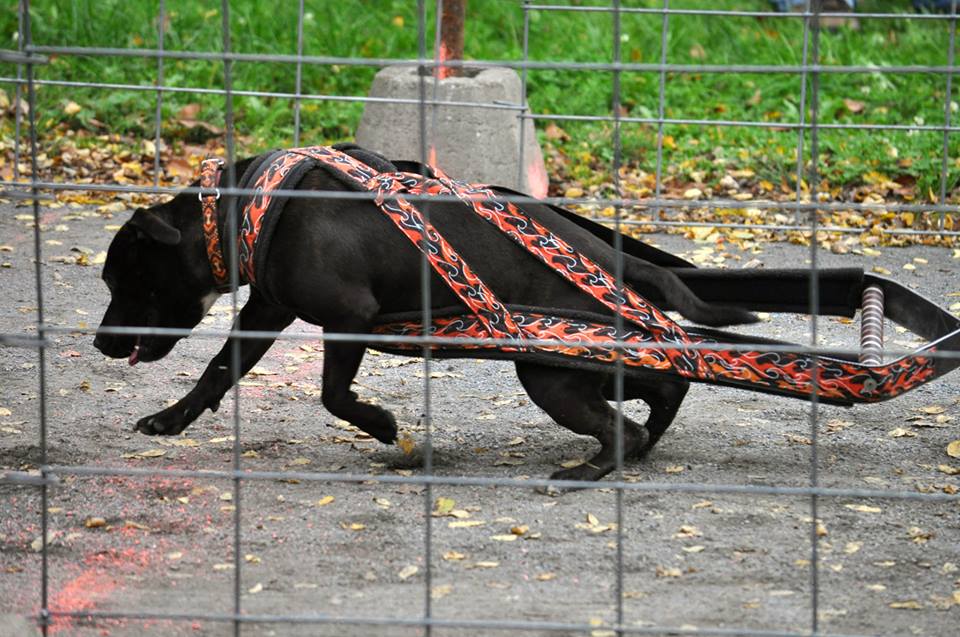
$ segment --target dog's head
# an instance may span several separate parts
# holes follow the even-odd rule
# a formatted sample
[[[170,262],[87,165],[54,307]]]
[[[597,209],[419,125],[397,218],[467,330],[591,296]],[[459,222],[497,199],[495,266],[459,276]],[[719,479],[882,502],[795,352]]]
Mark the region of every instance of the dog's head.
[[[172,201],[146,209],[138,209],[116,234],[108,250],[102,278],[110,291],[111,300],[98,329],[93,345],[108,357],[127,358],[130,364],[159,360],[168,354],[182,335],[144,334],[113,334],[103,328],[130,327],[191,329],[199,323],[216,298],[205,256],[199,222],[199,211],[195,195],[191,206],[187,197],[180,195]]]

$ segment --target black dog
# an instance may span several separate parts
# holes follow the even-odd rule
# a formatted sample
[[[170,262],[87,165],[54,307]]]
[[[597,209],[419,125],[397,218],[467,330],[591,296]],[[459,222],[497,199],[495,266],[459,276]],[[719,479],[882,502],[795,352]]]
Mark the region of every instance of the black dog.
[[[368,334],[382,316],[419,311],[421,300],[421,255],[372,201],[330,198],[289,200],[277,219],[264,272],[239,314],[236,329],[280,332],[298,317],[333,333]],[[117,326],[191,328],[198,324],[217,297],[202,230],[201,207],[196,194],[180,194],[168,202],[135,212],[112,240],[102,276],[112,295],[100,328]],[[609,315],[609,310],[537,262],[459,202],[431,202],[431,221],[505,304]],[[612,369],[563,367],[521,357],[516,362],[517,375],[530,398],[559,424],[579,434],[596,437],[601,451],[586,464],[554,473],[556,479],[597,480],[616,466],[615,412],[607,402],[613,395]],[[625,253],[622,273],[627,284],[664,310],[675,310],[697,323],[714,326],[752,322],[754,317],[743,309],[710,305],[694,294],[678,275],[686,263],[624,236],[633,253],[654,256],[661,266]],[[387,444],[396,440],[395,417],[380,407],[359,401],[350,388],[366,348],[366,344],[328,340],[324,353],[322,401],[327,410]],[[629,459],[651,448],[671,423],[689,386],[679,375],[629,376],[624,383],[624,399],[643,399],[651,408],[645,427],[623,418],[623,455]],[[229,340],[208,366],[195,387],[176,404],[138,422],[135,429],[150,436],[179,434],[207,408],[215,411],[233,381],[229,365],[232,345]],[[541,204],[524,204],[522,210],[610,272],[616,267],[611,231],[582,223],[568,211]],[[129,359],[130,363],[156,361],[169,353],[180,336],[111,334],[100,329],[93,344],[108,357]],[[313,168],[299,182],[300,190],[344,191],[343,181],[323,168]],[[241,374],[248,372],[270,347],[274,339],[240,339]],[[430,295],[434,309],[464,307],[439,276],[431,272]],[[412,169],[408,162],[393,162],[348,145],[345,151],[380,170]],[[261,157],[237,162],[234,174],[243,176]],[[219,203],[220,226],[231,207],[226,196]]]

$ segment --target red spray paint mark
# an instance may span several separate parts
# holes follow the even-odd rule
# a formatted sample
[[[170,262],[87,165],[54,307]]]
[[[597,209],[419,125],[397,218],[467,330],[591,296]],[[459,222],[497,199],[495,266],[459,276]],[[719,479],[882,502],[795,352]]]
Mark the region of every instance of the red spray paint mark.
[[[538,157],[527,165],[527,177],[529,193],[534,197],[542,198],[547,196],[549,182],[545,167],[542,159]]]
[[[125,549],[113,549],[88,555],[84,560],[81,572],[53,593],[49,606],[52,612],[84,613],[94,610],[98,604],[108,599],[120,585],[118,578],[127,575],[140,573],[149,568],[152,558],[150,550],[127,548]],[[55,616],[50,627],[51,634],[66,630],[74,626],[77,618],[73,617]],[[107,624],[120,625],[120,620],[108,620]]]
[[[442,80],[452,76],[454,69],[443,65],[442,63],[450,59],[450,53],[445,42],[441,42],[439,50],[438,59],[441,64],[437,69],[437,77]]]

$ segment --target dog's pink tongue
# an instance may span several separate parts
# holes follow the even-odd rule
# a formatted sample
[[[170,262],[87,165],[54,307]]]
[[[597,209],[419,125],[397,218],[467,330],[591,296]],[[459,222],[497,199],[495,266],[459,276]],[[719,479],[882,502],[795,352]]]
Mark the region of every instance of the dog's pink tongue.
[[[139,361],[139,350],[140,346],[138,341],[134,348],[130,354],[128,360],[128,364],[131,366],[136,365]]]

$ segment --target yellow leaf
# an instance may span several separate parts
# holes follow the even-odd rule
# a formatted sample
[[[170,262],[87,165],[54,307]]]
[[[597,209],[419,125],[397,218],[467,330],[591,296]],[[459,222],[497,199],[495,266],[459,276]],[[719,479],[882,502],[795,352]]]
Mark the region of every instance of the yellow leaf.
[[[489,538],[494,541],[511,542],[517,540],[519,536],[512,534],[504,534],[500,535],[494,535]]]
[[[474,563],[473,567],[476,568],[485,568],[483,569],[495,568],[499,566],[499,561],[479,561]]]
[[[855,511],[863,513],[879,513],[883,510],[880,508],[862,504],[846,504],[845,508]]]
[[[402,580],[406,580],[414,575],[419,572],[419,567],[412,565],[408,565],[401,570],[398,574],[398,577]]]
[[[526,525],[521,525],[519,526],[515,526],[510,528],[510,532],[516,536],[523,536],[529,531],[529,527]]]
[[[87,528],[97,528],[106,526],[106,520],[101,517],[90,517],[85,520],[84,525]]]
[[[947,409],[945,407],[938,405],[931,405],[919,409],[924,413],[931,415],[936,415],[944,413]]]
[[[484,525],[486,521],[478,520],[457,520],[448,523],[448,528],[468,528],[480,526]]]
[[[63,112],[67,115],[72,117],[81,111],[82,107],[75,102],[70,101],[64,106]]]
[[[166,450],[160,449],[150,449],[135,454],[136,456],[144,458],[152,458],[161,457],[167,454]]]
[[[448,595],[452,592],[452,585],[438,585],[431,588],[431,598],[437,600],[435,599],[440,599]]]
[[[682,465],[670,465],[665,468],[665,472],[669,474],[675,474],[683,472],[686,468]]]
[[[887,436],[896,438],[905,437],[915,437],[918,435],[914,432],[904,428],[898,427],[888,432]]]
[[[437,497],[435,504],[435,508],[432,514],[435,517],[440,517],[448,515],[453,509],[455,502],[453,499],[444,497]]]
[[[596,526],[599,525],[599,521],[597,517],[592,514],[587,514],[586,519],[588,524],[592,526]]]
[[[341,523],[340,526],[346,530],[358,531],[362,531],[366,528],[365,524],[359,523]]]
[[[545,573],[537,574],[536,579],[539,581],[550,581],[556,578],[556,573],[549,572]],[[955,595],[960,593],[959,591]]]
[[[949,475],[960,475],[960,468],[944,464],[938,465],[938,470],[942,473]]]
[[[682,576],[682,571],[678,568],[670,568],[659,566],[657,566],[655,572],[657,577],[667,578],[678,578]]]
[[[960,458],[960,440],[956,440],[951,442],[947,446],[946,451],[949,456],[955,458]]]
[[[408,433],[404,433],[397,439],[397,444],[405,455],[410,455],[414,451],[415,447],[415,443],[412,437]]]
[[[307,458],[303,457],[297,457],[290,462],[288,466],[302,466],[310,464],[311,460]]]
[[[906,600],[908,601],[894,602],[890,603],[889,607],[894,609],[898,609],[919,610],[923,609],[923,604],[915,600]]]
[[[250,588],[248,591],[249,594],[256,594],[262,591],[263,587],[262,583],[257,583],[257,584]]]
[[[701,545],[693,545],[695,546],[682,547],[681,550],[688,553],[698,553],[704,551],[705,547]]]
[[[331,503],[335,500],[335,497],[331,495],[327,495],[317,501],[316,506],[321,507],[325,506]]]
[[[457,561],[462,560],[466,558],[465,554],[454,551],[449,551],[443,554],[442,559],[449,561]]]

